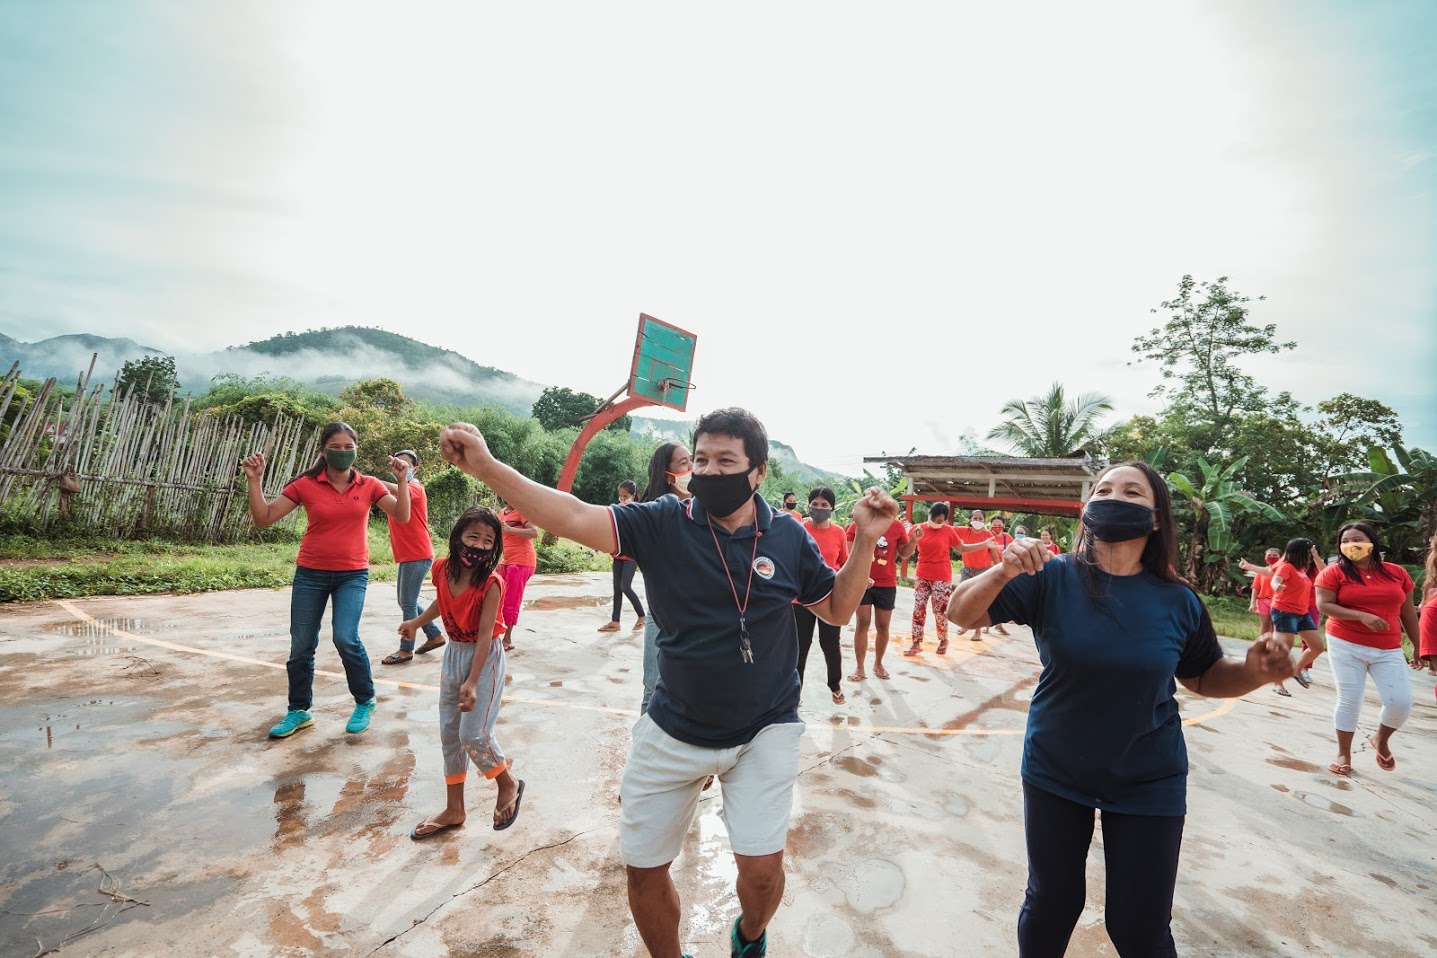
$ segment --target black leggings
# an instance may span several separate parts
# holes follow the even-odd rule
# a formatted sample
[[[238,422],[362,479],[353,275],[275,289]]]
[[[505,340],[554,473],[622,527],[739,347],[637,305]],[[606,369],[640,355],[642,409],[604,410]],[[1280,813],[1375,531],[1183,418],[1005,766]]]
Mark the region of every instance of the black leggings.
[[[1106,870],[1105,925],[1120,958],[1173,958],[1177,955],[1170,929],[1172,903],[1185,817],[1127,815],[1103,811],[1102,822]],[[1085,866],[1094,826],[1094,810],[1023,783],[1025,828],[1029,871],[1025,901],[1018,920],[1019,958],[1062,958],[1086,898]]]
[[[613,606],[612,621],[619,622],[621,613],[623,596],[627,596],[639,617],[645,617],[645,612],[639,598],[632,585],[638,564],[632,560],[615,558],[612,563],[613,597]]]
[[[841,628],[816,618],[818,617],[804,606],[794,605],[794,614],[799,637],[798,674],[802,683],[807,658],[812,644],[815,624],[818,630],[820,646],[824,656],[827,669],[827,685],[832,692],[840,691],[841,656],[840,649]]]

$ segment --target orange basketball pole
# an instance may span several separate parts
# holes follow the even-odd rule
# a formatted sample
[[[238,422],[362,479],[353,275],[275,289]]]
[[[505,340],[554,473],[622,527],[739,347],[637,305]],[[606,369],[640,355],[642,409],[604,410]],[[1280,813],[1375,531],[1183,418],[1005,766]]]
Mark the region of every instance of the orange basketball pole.
[[[571,447],[561,471],[556,487],[560,491],[567,492],[571,490],[584,452],[588,443],[602,430],[631,411],[656,404],[642,397],[631,396],[605,408],[591,416]]]

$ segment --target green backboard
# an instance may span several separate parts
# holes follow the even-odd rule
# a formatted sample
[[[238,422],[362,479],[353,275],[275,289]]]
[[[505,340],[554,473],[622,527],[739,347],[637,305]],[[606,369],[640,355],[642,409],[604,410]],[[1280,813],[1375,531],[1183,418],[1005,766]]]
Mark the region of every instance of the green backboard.
[[[696,342],[696,335],[641,312],[628,390],[630,396],[646,399],[656,404],[682,411],[686,409],[688,394],[693,387],[691,375]]]

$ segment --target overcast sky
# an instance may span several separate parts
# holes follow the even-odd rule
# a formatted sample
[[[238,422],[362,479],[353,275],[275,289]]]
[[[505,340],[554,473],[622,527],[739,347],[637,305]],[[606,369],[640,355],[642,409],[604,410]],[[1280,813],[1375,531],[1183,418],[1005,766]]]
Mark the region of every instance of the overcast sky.
[[[960,435],[986,433],[1006,399],[1042,393],[1052,380],[1113,396],[1120,416],[1152,411],[1156,368],[1129,365],[1131,344],[1184,273],[1230,280],[1298,351],[1248,365],[1266,383],[1311,404],[1345,390],[1382,400],[1401,412],[1410,444],[1437,447],[1437,5],[1426,0],[1203,2],[600,4],[66,2],[0,1],[0,331],[27,341],[67,332],[100,332],[175,351],[221,348],[290,330],[351,323],[386,327],[537,381],[608,395],[624,381],[640,310],[699,334],[691,411],[747,405],[808,462],[853,473],[863,454],[954,451]]]

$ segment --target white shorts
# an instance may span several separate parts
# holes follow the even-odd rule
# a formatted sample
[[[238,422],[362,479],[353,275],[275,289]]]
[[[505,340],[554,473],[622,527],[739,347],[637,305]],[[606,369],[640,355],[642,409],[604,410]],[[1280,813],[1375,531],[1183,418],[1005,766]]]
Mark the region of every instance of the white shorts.
[[[718,749],[690,745],[668,735],[646,714],[632,728],[632,744],[620,786],[622,806],[620,837],[621,854],[626,865],[641,868],[660,867],[675,860],[695,816],[704,780],[714,774],[721,784],[723,803],[721,813],[735,855],[760,856],[782,852],[785,847],[804,726],[801,722],[767,725],[747,745]]]

